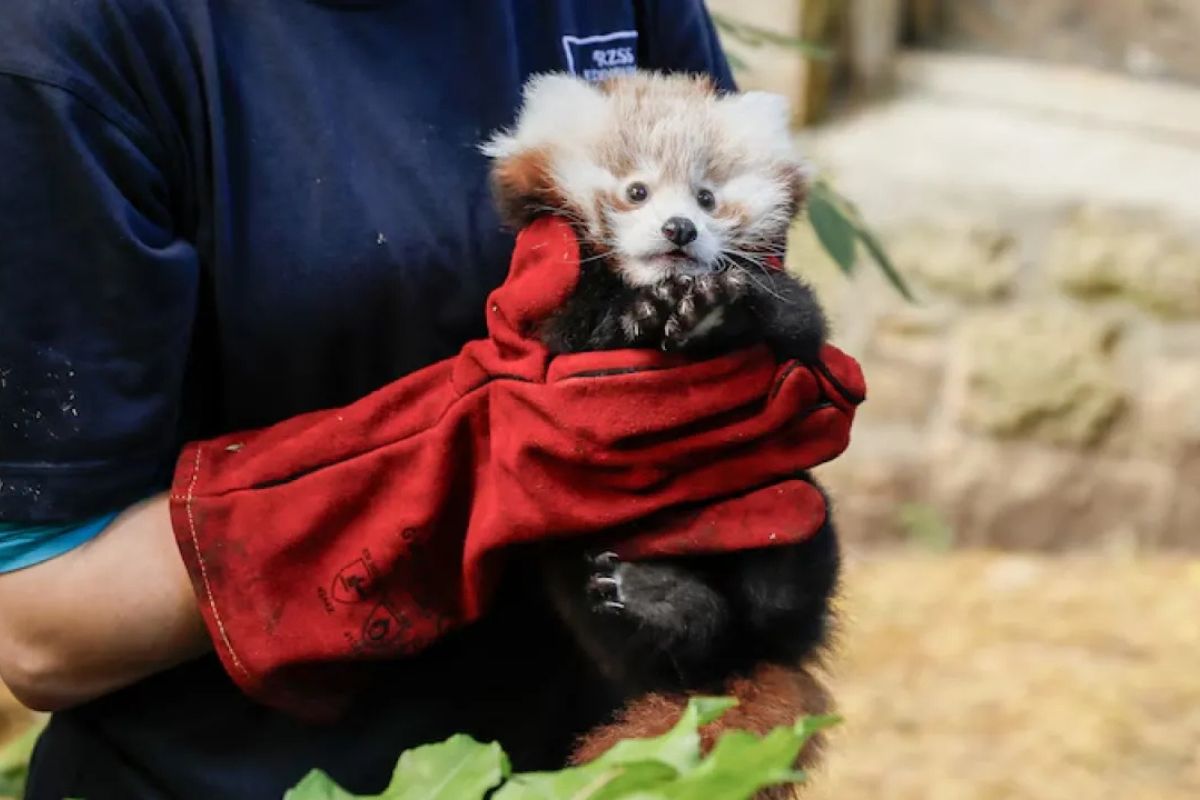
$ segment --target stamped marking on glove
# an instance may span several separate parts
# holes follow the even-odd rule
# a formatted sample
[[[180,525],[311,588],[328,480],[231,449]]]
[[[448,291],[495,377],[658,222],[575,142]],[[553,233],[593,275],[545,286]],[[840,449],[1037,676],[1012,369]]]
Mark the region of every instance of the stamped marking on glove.
[[[373,591],[372,573],[365,558],[360,558],[340,570],[334,578],[331,589],[333,599],[338,602],[346,604],[362,602],[370,597]]]
[[[408,618],[390,608],[386,603],[381,601],[372,611],[363,626],[361,640],[364,645],[373,648],[380,648],[390,646],[398,640],[403,638],[412,625]]]

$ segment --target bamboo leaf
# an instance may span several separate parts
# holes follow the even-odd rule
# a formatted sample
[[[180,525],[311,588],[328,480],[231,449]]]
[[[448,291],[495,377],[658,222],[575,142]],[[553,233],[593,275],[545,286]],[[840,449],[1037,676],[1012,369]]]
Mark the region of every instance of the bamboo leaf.
[[[856,229],[857,235],[875,262],[891,285],[909,302],[917,302],[906,282],[874,234],[864,226],[858,225]]]
[[[756,48],[765,44],[795,50],[814,60],[826,61],[832,59],[834,55],[832,49],[824,45],[801,38],[780,33],[732,18],[724,14],[709,13],[717,28],[734,40],[749,47]]]
[[[887,280],[900,295],[910,302],[916,302],[915,296],[877,237],[865,223],[854,203],[836,191],[825,181],[816,181],[810,191],[810,219],[813,206],[828,206],[850,226],[854,238],[861,242],[871,258]],[[830,249],[822,238],[822,245]],[[817,232],[819,239],[821,234],[818,228]]]
[[[726,50],[725,55],[727,62],[732,70],[740,72],[745,70],[749,67],[746,61],[731,51]]]
[[[847,275],[851,274],[855,265],[856,257],[855,241],[857,237],[856,228],[842,212],[822,194],[815,193],[810,196],[808,212],[809,220],[823,248]]]

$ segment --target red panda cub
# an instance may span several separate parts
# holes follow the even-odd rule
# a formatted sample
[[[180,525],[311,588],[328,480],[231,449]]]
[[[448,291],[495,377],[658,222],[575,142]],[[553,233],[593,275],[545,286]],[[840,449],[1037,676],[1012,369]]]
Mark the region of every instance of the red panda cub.
[[[492,160],[492,187],[502,216],[516,228],[543,214],[560,215],[573,225],[581,244],[581,273],[575,294],[542,326],[541,337],[555,353],[649,346],[702,356],[764,340],[785,358],[815,359],[827,333],[824,315],[810,289],[780,268],[789,226],[803,207],[808,169],[793,145],[786,101],[767,93],[719,94],[706,78],[637,72],[595,85],[564,75],[541,75],[528,82],[515,126],[492,137],[482,149]],[[825,640],[830,600],[838,580],[839,556],[835,534],[828,522],[819,533],[799,545],[722,555],[623,564],[610,553],[582,553],[583,545],[568,545],[548,559],[545,574],[554,608],[603,681],[614,712],[633,702],[609,736],[666,729],[673,697],[740,686],[759,701],[773,725],[791,721],[787,715],[818,711],[820,694],[799,667],[812,661]],[[662,720],[634,719],[637,702]],[[754,709],[742,708],[744,724],[754,727]]]

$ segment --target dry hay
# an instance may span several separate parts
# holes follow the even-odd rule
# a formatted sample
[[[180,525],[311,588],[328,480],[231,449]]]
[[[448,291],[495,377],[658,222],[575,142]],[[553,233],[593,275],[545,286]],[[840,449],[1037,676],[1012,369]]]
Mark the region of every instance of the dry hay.
[[[847,722],[830,736],[826,764],[804,796],[809,800],[1050,800],[1179,800],[1200,798],[1200,561],[1164,555],[1130,560],[1109,558],[960,553],[945,555],[879,554],[848,564],[839,657],[834,662],[834,691]]]

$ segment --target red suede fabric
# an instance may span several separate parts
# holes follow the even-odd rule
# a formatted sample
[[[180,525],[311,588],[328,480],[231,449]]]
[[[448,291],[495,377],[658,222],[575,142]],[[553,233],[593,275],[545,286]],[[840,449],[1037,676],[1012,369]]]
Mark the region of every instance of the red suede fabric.
[[[662,353],[627,350],[552,357],[533,335],[538,322],[563,303],[578,278],[577,240],[565,222],[547,217],[520,233],[507,281],[488,298],[488,338],[470,343],[456,357],[411,374],[344,408],[309,413],[260,430],[189,444],[180,456],[171,496],[172,523],[218,653],[230,674],[247,693],[267,703],[305,717],[335,712],[352,681],[319,680],[323,667],[411,654],[483,613],[510,546],[558,537],[603,534],[620,554],[629,559],[776,545],[809,537],[826,517],[821,494],[794,474],[833,458],[846,447],[854,409],[866,390],[856,362],[828,346],[822,370],[777,361],[764,346],[697,363]]]

